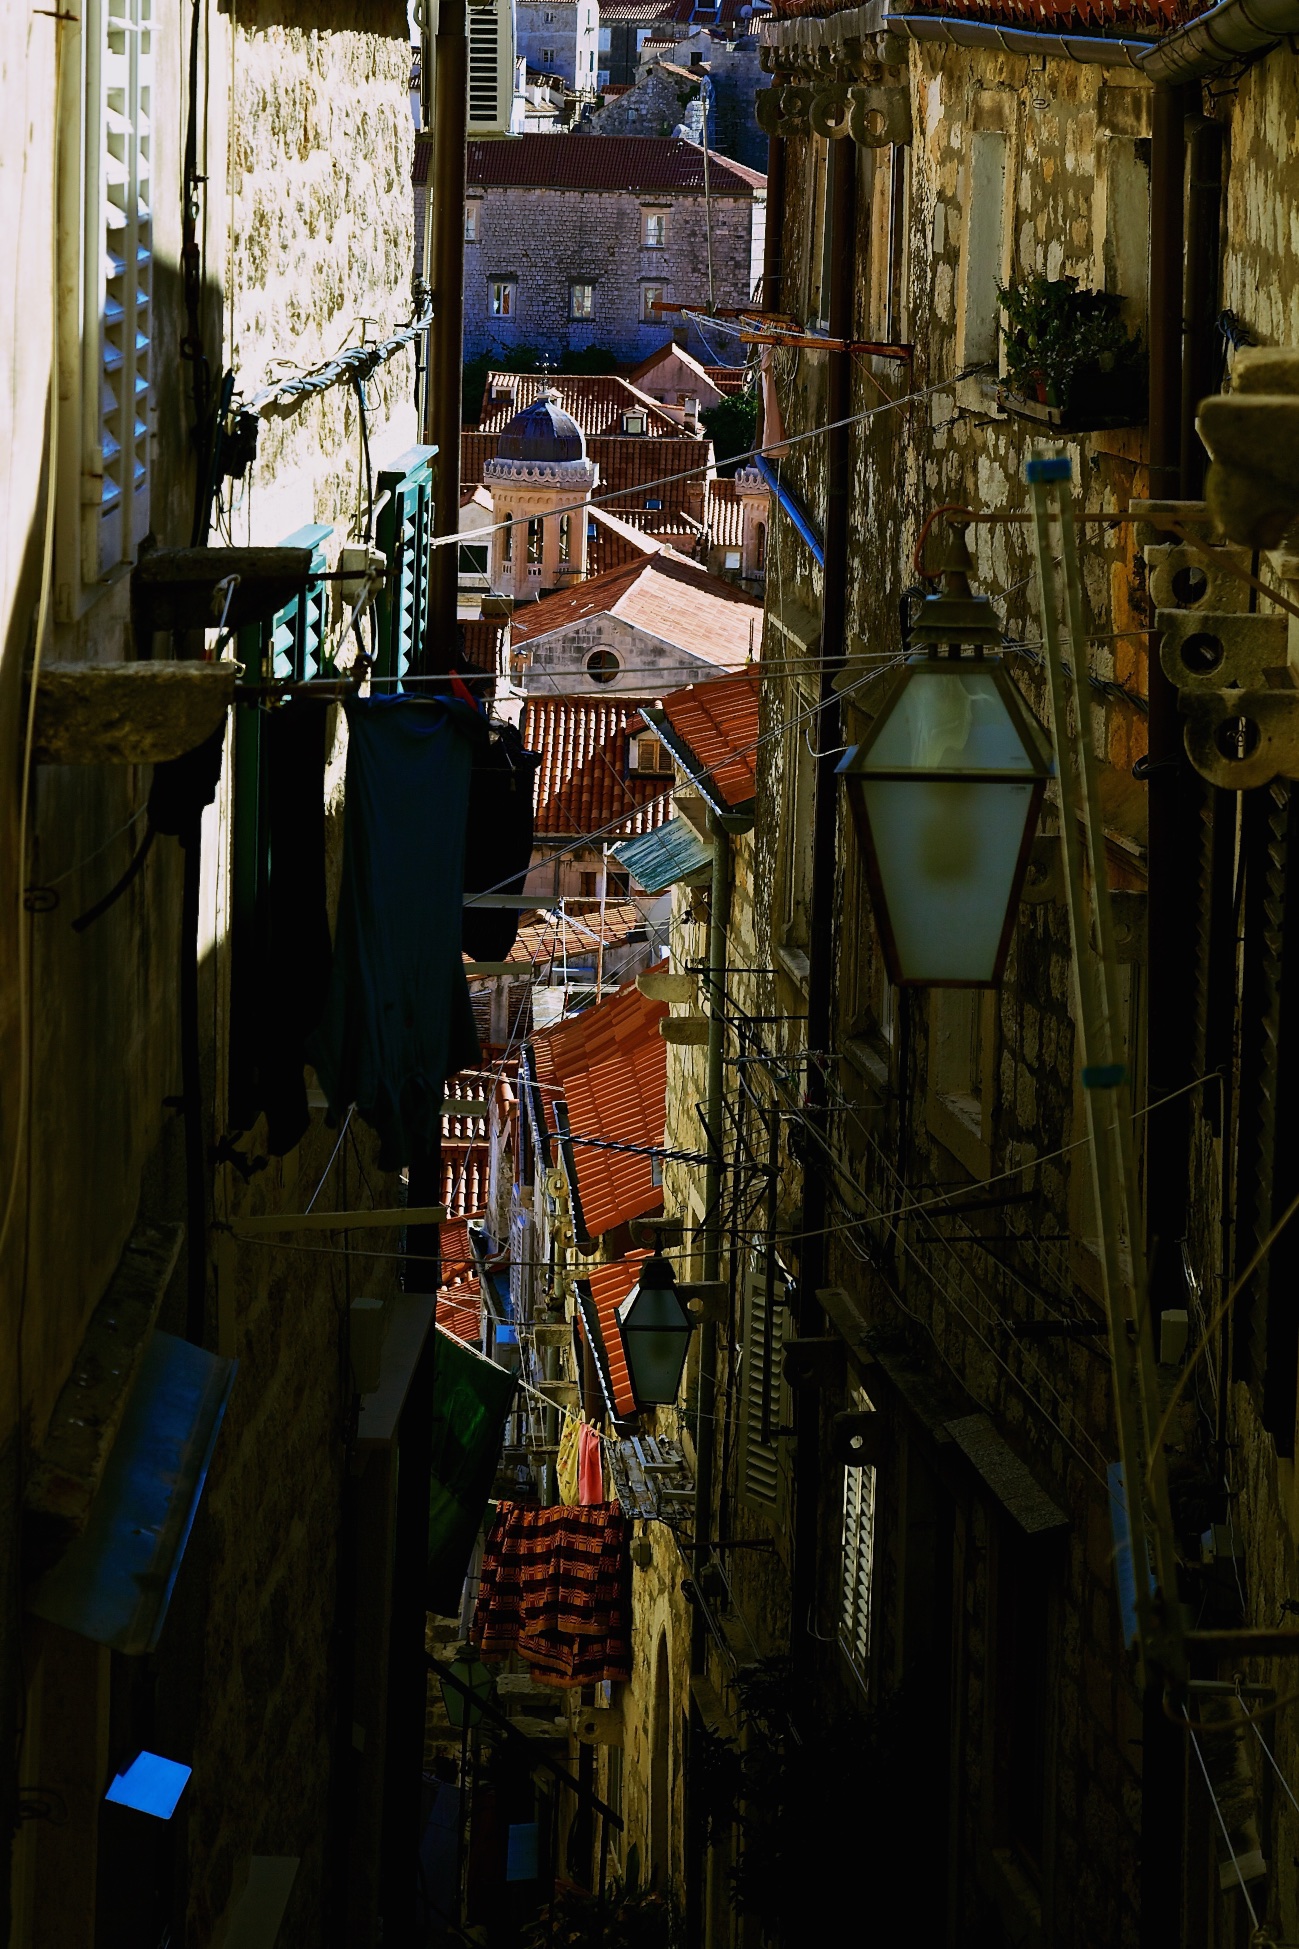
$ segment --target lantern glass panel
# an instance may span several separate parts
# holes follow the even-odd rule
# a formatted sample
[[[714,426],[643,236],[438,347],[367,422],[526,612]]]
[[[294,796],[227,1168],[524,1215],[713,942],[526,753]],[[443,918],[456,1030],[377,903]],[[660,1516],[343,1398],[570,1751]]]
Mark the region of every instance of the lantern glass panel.
[[[617,1310],[634,1395],[642,1406],[675,1403],[689,1345],[691,1322],[680,1301],[674,1286],[649,1286],[639,1284]]]
[[[969,783],[959,780],[865,780],[861,781],[862,803],[875,853],[878,876],[896,953],[897,978],[906,983],[991,984],[995,979],[1008,908],[1014,894],[1028,820],[1034,815],[1040,789],[1032,779],[1021,783]]]
[[[979,773],[1021,772],[1028,778],[1037,772],[1040,760],[1026,746],[989,668],[925,663],[908,672],[909,681],[859,761],[860,772],[935,771]]]

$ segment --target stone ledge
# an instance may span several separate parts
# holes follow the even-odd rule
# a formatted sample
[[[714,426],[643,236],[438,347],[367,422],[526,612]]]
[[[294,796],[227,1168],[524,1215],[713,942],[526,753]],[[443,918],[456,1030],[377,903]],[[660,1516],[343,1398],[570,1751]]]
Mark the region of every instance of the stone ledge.
[[[28,1515],[63,1541],[84,1529],[115,1440],[167,1286],[179,1256],[185,1229],[182,1225],[137,1225],[92,1316],[71,1371],[54,1407],[44,1441],[26,1484],[25,1507]]]

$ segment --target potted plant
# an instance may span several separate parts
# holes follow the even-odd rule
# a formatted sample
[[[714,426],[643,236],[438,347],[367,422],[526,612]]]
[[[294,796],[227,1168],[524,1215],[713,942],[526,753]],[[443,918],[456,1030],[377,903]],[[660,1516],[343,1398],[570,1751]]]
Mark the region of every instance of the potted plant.
[[[1146,361],[1140,333],[1130,333],[1121,315],[1123,300],[1119,294],[1080,289],[1077,277],[1050,279],[1037,274],[1017,284],[998,287],[1000,306],[1006,318],[1000,333],[1005,354],[1006,384],[1001,390],[1002,403],[1035,419],[1075,430],[1139,423],[1145,416]]]
[[[680,1919],[672,1900],[656,1890],[614,1881],[603,1896],[561,1884],[550,1903],[542,1908],[522,1936],[523,1949],[679,1949],[681,1938]]]

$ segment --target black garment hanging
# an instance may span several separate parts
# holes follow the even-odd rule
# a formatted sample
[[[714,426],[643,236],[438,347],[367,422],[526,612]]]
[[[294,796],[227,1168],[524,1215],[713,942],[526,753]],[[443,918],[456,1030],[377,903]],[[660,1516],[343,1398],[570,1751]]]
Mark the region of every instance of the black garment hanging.
[[[307,1045],[335,1121],[353,1104],[380,1136],[380,1169],[392,1170],[436,1155],[446,1076],[479,1060],[479,1049],[461,951],[466,819],[471,769],[488,736],[485,720],[471,704],[398,695],[349,699],[343,869],[329,996],[323,1022]]]
[[[490,743],[475,761],[470,787],[465,856],[465,894],[480,892],[522,893],[533,848],[535,775],[542,755],[525,749],[519,730],[511,724],[493,724]],[[518,937],[519,912],[496,908],[466,908],[463,916],[463,950],[476,960],[504,959]]]
[[[304,1070],[306,1039],[322,1019],[328,991],[331,957],[326,894],[325,782],[328,704],[299,697],[271,711],[243,705],[238,719],[235,896],[231,985],[230,1118],[233,1128],[249,1129],[260,1111],[266,1112],[268,1152],[278,1157],[294,1147],[309,1126]]]

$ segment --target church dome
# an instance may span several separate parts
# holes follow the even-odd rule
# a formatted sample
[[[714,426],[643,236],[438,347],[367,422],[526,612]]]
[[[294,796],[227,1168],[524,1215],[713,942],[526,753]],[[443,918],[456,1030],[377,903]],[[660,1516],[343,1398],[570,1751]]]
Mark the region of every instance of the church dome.
[[[559,394],[552,389],[542,395],[512,418],[501,433],[496,459],[541,463],[580,461],[586,458],[585,439],[577,422],[559,406]]]

